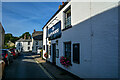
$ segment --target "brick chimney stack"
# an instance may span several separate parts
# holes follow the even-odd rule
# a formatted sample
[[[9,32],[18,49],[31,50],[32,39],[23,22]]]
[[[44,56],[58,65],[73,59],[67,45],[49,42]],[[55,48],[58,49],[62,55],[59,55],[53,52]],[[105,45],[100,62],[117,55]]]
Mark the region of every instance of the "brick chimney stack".
[[[64,4],[64,2],[62,2],[62,5],[59,5],[59,10]]]
[[[36,32],[35,28],[34,31],[35,32]]]
[[[62,5],[59,5],[59,9],[60,9]]]
[[[26,33],[24,36],[24,39],[26,39]]]
[[[64,5],[64,2],[62,2],[62,5]]]

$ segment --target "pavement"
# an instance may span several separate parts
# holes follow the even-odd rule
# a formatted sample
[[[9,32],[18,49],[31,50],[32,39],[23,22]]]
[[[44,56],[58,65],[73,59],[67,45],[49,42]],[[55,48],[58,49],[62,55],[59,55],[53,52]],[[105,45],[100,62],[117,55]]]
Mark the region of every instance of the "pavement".
[[[15,78],[15,80],[24,79],[26,80],[31,79],[50,80],[83,80],[79,78],[74,76],[71,74],[60,68],[59,68],[52,64],[48,62],[45,61],[47,60],[43,60],[39,55],[36,55],[32,53],[21,53],[21,56],[20,56],[16,59],[8,66],[5,67],[4,76],[5,77],[1,80],[6,80],[10,79],[14,80]]]
[[[79,78],[75,76],[74,76],[71,74],[62,69],[59,68],[52,64],[48,62],[45,62],[47,61],[42,59],[42,57],[41,59],[39,55],[32,55],[36,61],[40,64],[45,68],[48,73],[49,71],[49,75],[50,74],[55,78],[53,79],[60,80],[65,80],[63,79],[67,80],[71,79],[69,80],[77,80],[75,79],[80,80],[84,80]]]

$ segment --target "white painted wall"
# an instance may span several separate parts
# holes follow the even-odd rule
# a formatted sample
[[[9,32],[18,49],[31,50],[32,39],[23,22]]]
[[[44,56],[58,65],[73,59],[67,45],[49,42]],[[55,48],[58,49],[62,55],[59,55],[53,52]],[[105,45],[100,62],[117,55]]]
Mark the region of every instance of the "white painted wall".
[[[56,48],[59,49],[59,58],[56,58],[56,65],[78,76],[82,78],[118,78],[118,7],[118,3],[111,2],[109,3],[92,2],[94,3],[86,2],[71,2],[65,6],[55,17],[59,17],[57,18],[60,19],[62,23],[62,30],[64,27],[64,18],[63,12],[71,3],[71,17],[72,23],[71,21],[72,26],[73,27],[67,30],[63,31],[62,32],[62,37],[58,39],[54,40],[51,41],[51,44],[56,43],[56,40],[58,40],[58,45],[56,45]],[[71,56],[73,56],[73,43],[80,43],[80,64],[73,63],[73,57],[71,57],[72,66],[68,68],[63,67],[60,63],[60,57],[63,56],[64,56],[64,47],[63,42],[67,42],[65,41],[70,41],[72,42],[71,46]],[[44,31],[43,40],[43,45],[47,43],[45,39],[46,31],[45,33],[46,29],[45,27],[43,30]],[[54,55],[51,52],[50,62],[52,62],[52,55]],[[48,25],[46,26],[50,27],[52,26]],[[57,22],[52,22],[55,23]],[[51,51],[52,52],[52,48]]]
[[[28,43],[29,42],[17,42],[15,43],[16,49],[20,50],[19,49],[19,47],[21,52],[21,48],[23,48],[23,52],[33,51],[32,50],[32,43],[31,41],[29,46]],[[28,50],[28,47],[30,47],[30,50]],[[17,44],[20,43],[20,46]]]
[[[43,58],[46,59],[44,56],[44,55],[46,52],[46,46],[47,44],[46,39],[47,41],[46,36],[46,26],[43,30],[43,48],[44,46],[45,44],[45,50],[43,49]]]
[[[32,44],[32,48],[33,46],[32,51],[32,52],[36,52],[34,53],[38,52],[36,51],[36,47],[41,48],[43,47],[43,41],[41,40],[34,40],[33,38]],[[36,42],[38,42],[38,45],[36,45]]]

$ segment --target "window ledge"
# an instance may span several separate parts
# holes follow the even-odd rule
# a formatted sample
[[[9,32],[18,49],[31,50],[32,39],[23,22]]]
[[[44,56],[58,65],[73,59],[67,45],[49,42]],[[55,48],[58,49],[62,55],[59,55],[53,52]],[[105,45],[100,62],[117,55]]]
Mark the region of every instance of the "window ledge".
[[[72,28],[72,25],[71,25],[66,28],[62,29],[62,31],[64,31],[70,28]]]

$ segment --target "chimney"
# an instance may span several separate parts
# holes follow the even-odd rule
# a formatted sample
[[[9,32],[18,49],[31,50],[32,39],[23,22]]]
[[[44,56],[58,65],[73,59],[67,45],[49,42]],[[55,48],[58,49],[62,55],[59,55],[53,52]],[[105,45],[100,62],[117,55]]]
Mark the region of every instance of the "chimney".
[[[59,9],[60,9],[62,5],[59,5]]]
[[[62,2],[62,5],[59,5],[59,10],[64,4],[64,2]]]
[[[62,2],[62,5],[64,5],[64,2]]]
[[[35,28],[34,31],[35,32],[36,32]]]
[[[26,39],[26,33],[24,36],[24,39]]]

